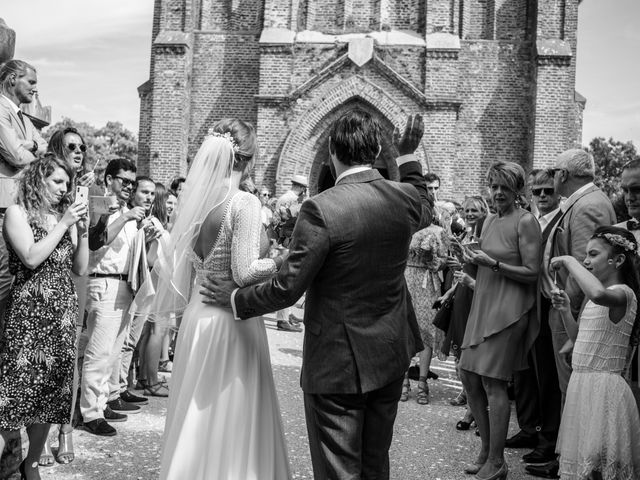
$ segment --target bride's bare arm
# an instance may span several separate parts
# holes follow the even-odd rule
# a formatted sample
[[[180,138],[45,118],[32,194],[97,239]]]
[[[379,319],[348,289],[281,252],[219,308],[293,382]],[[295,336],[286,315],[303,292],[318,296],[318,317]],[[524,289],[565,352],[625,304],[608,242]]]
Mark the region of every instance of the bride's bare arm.
[[[261,282],[272,276],[277,270],[276,262],[271,258],[260,259],[260,238],[262,227],[260,211],[261,207],[260,201],[254,196],[242,196],[240,201],[234,207],[232,223],[233,230],[231,256],[231,267],[234,281],[241,287]]]

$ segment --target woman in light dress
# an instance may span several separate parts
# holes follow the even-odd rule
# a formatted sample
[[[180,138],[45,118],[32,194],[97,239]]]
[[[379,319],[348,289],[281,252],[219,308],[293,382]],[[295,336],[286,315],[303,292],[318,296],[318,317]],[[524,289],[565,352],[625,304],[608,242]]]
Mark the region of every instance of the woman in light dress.
[[[622,376],[629,364],[638,326],[637,297],[640,285],[638,274],[638,245],[632,233],[622,228],[606,226],[597,228],[587,246],[586,258],[581,265],[573,256],[554,257],[550,262],[553,269],[566,269],[583,291],[587,301],[581,312],[578,323],[572,316],[567,294],[561,290],[555,291],[552,298],[552,306],[560,311],[563,324],[573,345],[572,360],[573,371],[568,385],[556,450],[560,455],[560,475],[563,480],[630,480],[640,478],[640,418],[632,390]]]
[[[155,299],[150,311],[157,322],[169,318],[174,311],[181,320],[176,347],[165,429],[160,478],[168,480],[225,480],[287,480],[290,475],[280,411],[273,378],[265,326],[261,317],[238,323],[231,310],[203,303],[199,286],[210,276],[232,279],[241,287],[265,280],[275,273],[282,263],[282,257],[261,259],[261,203],[254,195],[239,190],[240,181],[251,169],[257,148],[255,129],[241,120],[222,120],[209,132],[194,160],[178,203],[169,249],[156,263],[152,277],[156,277]]]

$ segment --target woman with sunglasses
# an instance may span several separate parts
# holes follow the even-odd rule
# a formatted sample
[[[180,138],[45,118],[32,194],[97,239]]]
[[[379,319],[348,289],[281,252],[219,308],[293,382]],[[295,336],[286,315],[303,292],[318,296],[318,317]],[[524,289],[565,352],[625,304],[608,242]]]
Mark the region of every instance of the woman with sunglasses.
[[[84,140],[78,130],[72,127],[68,127],[54,132],[49,141],[48,150],[69,163],[76,175],[75,182],[76,185],[89,187],[95,183],[95,178],[93,170],[87,171],[85,159],[87,148]]]
[[[48,152],[65,161],[69,165],[70,171],[76,176],[72,180],[72,184],[89,187],[95,183],[94,171],[86,172],[85,165],[85,154],[87,149],[84,140],[78,130],[72,127],[68,127],[54,132],[49,141]],[[73,428],[71,424],[60,425],[58,434],[59,444],[57,454],[55,458],[59,463],[66,464],[74,460],[74,451],[72,437]],[[78,296],[79,312],[76,324],[79,331],[82,326],[86,296],[86,277],[72,274]],[[51,466],[55,463],[52,448],[46,441],[39,462],[40,466]],[[78,380],[77,372],[74,372],[73,395],[70,411],[74,411]],[[68,192],[72,199],[76,192]]]

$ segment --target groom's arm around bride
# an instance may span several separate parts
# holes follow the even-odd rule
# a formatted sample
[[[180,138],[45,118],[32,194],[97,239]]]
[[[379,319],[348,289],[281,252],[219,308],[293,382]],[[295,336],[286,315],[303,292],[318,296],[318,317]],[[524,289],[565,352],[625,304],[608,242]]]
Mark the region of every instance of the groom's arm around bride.
[[[411,235],[431,220],[431,205],[418,162],[411,156],[401,156],[398,163],[403,183],[387,181],[371,166],[380,152],[380,133],[378,125],[367,113],[355,110],[343,115],[331,128],[329,149],[336,185],[302,204],[290,246],[290,254],[275,277],[265,283],[235,290],[231,299],[236,317],[243,319],[254,317],[290,306],[306,291],[305,330],[301,384],[304,394],[309,440],[315,477],[324,479],[347,478],[388,479],[388,454],[403,376],[418,345],[408,319],[413,313],[403,277]],[[422,135],[422,118],[412,119],[399,145],[400,154],[414,152]],[[221,305],[229,305],[230,284],[210,282],[208,295]]]

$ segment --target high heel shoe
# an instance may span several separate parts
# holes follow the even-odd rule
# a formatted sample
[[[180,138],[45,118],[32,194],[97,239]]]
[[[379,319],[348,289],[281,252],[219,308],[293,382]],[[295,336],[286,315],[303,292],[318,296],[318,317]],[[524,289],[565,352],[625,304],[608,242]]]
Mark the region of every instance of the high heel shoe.
[[[47,467],[53,466],[55,463],[54,457],[50,446],[48,440],[44,444],[43,450],[40,456],[38,463],[40,466]]]
[[[409,393],[411,390],[409,379],[405,379],[405,382],[403,383],[401,395],[399,401],[404,402],[408,401],[409,395]]]
[[[59,444],[56,459],[59,463],[63,464],[67,464],[72,462],[75,457],[73,443],[73,429],[68,432],[63,432],[61,429],[58,434],[58,440]]]
[[[475,478],[478,480],[506,480],[508,475],[508,467],[505,460],[501,466],[499,470],[492,475],[492,476],[485,478],[480,477],[476,474]]]

